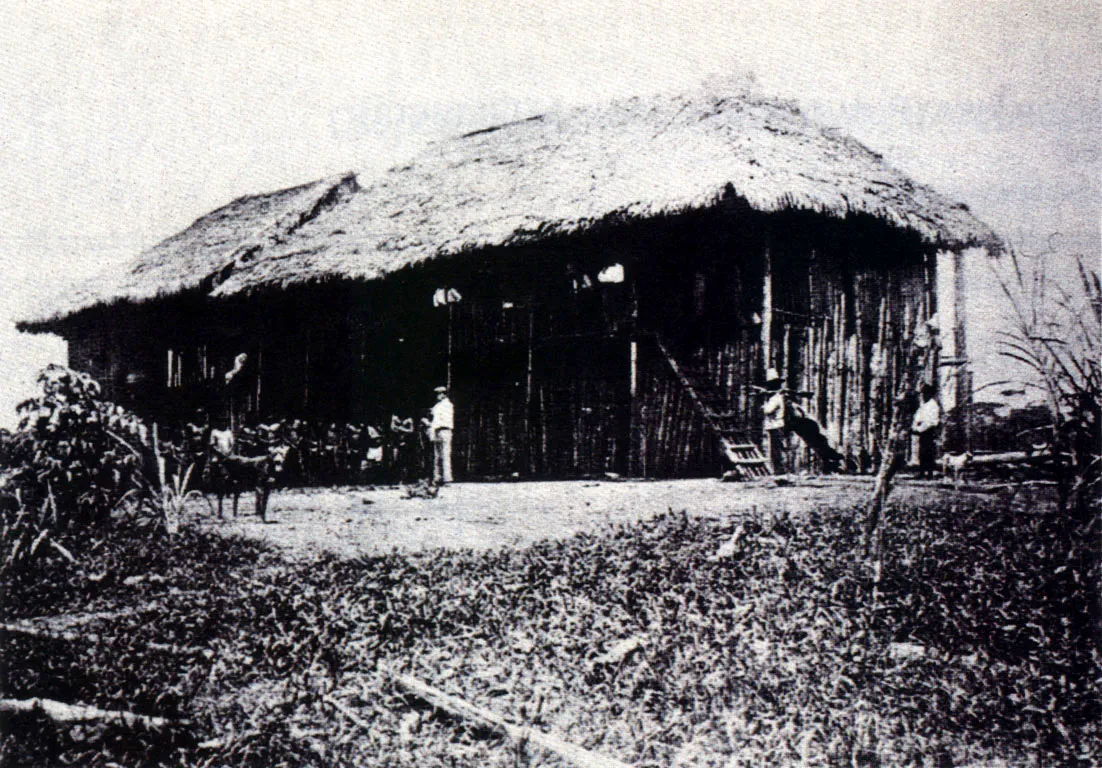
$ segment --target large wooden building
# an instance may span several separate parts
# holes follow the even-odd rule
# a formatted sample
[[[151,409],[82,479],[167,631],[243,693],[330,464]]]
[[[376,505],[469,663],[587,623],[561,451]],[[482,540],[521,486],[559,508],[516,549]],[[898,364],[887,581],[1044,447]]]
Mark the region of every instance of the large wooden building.
[[[812,124],[790,104],[746,96],[722,98],[702,93],[678,98],[628,101],[543,115],[434,144],[414,161],[369,181],[349,174],[278,192],[241,198],[21,322],[22,330],[58,333],[69,342],[70,365],[98,376],[113,397],[165,422],[186,420],[223,399],[224,375],[242,351],[249,356],[238,395],[249,420],[290,418],[387,424],[391,414],[416,415],[431,403],[433,386],[448,381],[457,410],[455,471],[459,477],[564,477],[611,472],[645,477],[712,474],[725,467],[720,436],[747,443],[761,440],[761,385],[767,368],[777,367],[853,468],[873,461],[889,427],[892,393],[925,377],[942,386],[946,401],[963,396],[964,327],[952,297],[960,295],[960,259],[968,248],[998,248],[996,237],[966,209],[907,179],[865,146]],[[793,444],[792,462],[815,465],[805,449]]]

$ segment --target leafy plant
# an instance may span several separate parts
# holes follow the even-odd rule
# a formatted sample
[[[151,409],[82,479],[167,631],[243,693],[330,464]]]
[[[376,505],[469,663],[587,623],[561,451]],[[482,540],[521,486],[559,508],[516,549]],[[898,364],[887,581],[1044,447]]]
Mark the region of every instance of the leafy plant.
[[[170,478],[166,478],[165,461],[158,461],[159,494],[155,496],[155,510],[160,521],[169,535],[176,534],[179,530],[185,508],[190,500],[201,497],[201,493],[197,490],[190,489],[190,480],[196,464],[190,464],[181,472],[173,473]]]
[[[1096,269],[1088,268],[1081,257],[1074,258],[1075,276],[1072,280],[1054,278],[1050,265],[1059,254],[1051,253],[1032,256],[1010,251],[1007,264],[995,272],[1010,309],[1010,328],[999,333],[999,351],[1004,357],[1021,365],[1025,375],[1020,383],[1044,396],[1050,415],[1049,441],[1059,480],[1061,506],[1086,516],[1097,510],[1102,483],[1102,282]]]
[[[72,561],[72,555],[65,547],[51,537],[53,522],[57,516],[56,501],[51,493],[37,508],[24,504],[18,489],[14,495],[14,505],[0,514],[0,578],[8,579],[14,573],[31,569],[47,551],[56,551]]]
[[[897,553],[874,582],[860,557],[860,518],[849,508],[780,513],[763,510],[728,520],[671,513],[644,522],[521,549],[486,552],[440,550],[339,561],[282,562],[251,543],[184,528],[177,537],[139,537],[133,530],[111,529],[94,559],[115,576],[78,595],[62,590],[18,607],[38,614],[45,604],[113,614],[93,628],[102,642],[64,645],[0,637],[14,695],[69,696],[102,706],[190,720],[194,729],[187,743],[69,741],[42,727],[10,732],[11,755],[35,755],[38,764],[273,765],[512,765],[517,755],[501,740],[422,708],[398,691],[388,675],[405,672],[509,719],[643,768],[780,765],[1094,765],[1101,757],[1099,690],[1102,628],[1094,592],[1102,573],[1089,551],[1097,545],[1094,526],[1072,526],[1048,504],[1030,510],[974,501],[894,508],[884,521],[885,547]],[[159,643],[202,650],[185,656],[152,649]]]
[[[136,489],[143,466],[142,451],[148,443],[148,430],[139,418],[121,407],[102,400],[100,385],[91,376],[51,364],[37,377],[43,393],[18,405],[20,423],[6,450],[6,486],[8,495],[19,489],[24,504],[39,505],[52,493],[55,513],[53,524],[56,528],[74,530],[105,521],[127,494]]]

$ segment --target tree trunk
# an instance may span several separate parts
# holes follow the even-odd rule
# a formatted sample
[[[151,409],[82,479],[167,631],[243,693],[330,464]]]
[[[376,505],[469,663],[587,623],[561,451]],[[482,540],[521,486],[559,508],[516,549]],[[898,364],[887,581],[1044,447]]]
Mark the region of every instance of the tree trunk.
[[[886,500],[890,493],[893,479],[906,462],[907,443],[910,434],[907,425],[907,406],[909,399],[905,391],[896,396],[893,406],[893,418],[880,464],[872,497],[868,502],[863,540],[865,554],[869,555],[873,540],[873,536],[878,530]]]

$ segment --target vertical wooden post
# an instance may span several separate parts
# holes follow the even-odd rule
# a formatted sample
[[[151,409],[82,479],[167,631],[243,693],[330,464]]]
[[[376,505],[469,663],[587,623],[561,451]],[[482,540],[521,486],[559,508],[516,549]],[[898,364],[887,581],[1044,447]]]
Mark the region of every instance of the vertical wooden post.
[[[151,438],[151,446],[156,465],[157,476],[163,488],[165,477],[165,467],[164,460],[161,454],[159,444],[159,429],[158,425],[155,421],[152,425]]]
[[[923,270],[924,290],[923,294],[925,315],[927,319],[935,317],[937,312],[936,293],[935,289],[936,281],[936,256],[926,252],[923,257]]]
[[[847,394],[848,390],[847,361],[848,341],[846,333],[847,329],[847,295],[844,287],[840,294],[838,329],[838,344],[837,348],[838,360],[838,445],[845,453],[846,447]]]
[[[858,421],[855,431],[856,444],[855,449],[858,456],[869,450],[867,437],[870,418],[869,375],[868,359],[866,351],[865,312],[866,303],[869,299],[868,293],[861,290],[864,280],[857,281],[855,277],[855,297],[854,301],[855,319],[855,339],[854,374],[856,378],[855,387],[855,408]]]
[[[525,404],[523,423],[524,439],[523,452],[525,459],[525,468],[530,474],[535,474],[532,445],[531,415],[533,387],[533,342],[534,326],[533,295],[529,294],[526,301],[528,308],[527,354]]]
[[[446,375],[446,385],[450,394],[452,382],[452,374],[453,324],[453,304],[445,294],[448,313]]]
[[[953,252],[953,276],[954,284],[953,297],[954,301],[953,312],[954,317],[952,330],[954,345],[954,354],[959,363],[955,366],[956,390],[955,404],[957,413],[965,413],[964,430],[967,450],[972,448],[972,424],[970,403],[972,399],[970,366],[966,361],[967,357],[965,326],[965,264],[963,251],[958,250]]]
[[[262,380],[263,372],[263,348],[262,341],[258,347],[256,369],[256,384],[254,409],[258,419],[260,414],[261,404]]]
[[[641,415],[639,411],[638,380],[638,301],[634,271],[632,268],[629,283],[630,288],[631,314],[629,361],[629,397],[628,454],[628,476],[645,475],[645,444],[641,444]]]
[[[630,393],[633,403],[637,395],[638,355],[638,347],[636,339],[632,339],[630,343]]]
[[[763,263],[764,269],[761,320],[761,333],[763,364],[763,368],[767,369],[773,366],[772,341],[773,311],[773,287],[771,245],[767,239],[763,256]]]
[[[779,363],[781,373],[787,380],[791,372],[791,326],[788,322],[783,325],[783,337],[782,358]]]
[[[884,451],[884,440],[887,435],[887,422],[890,418],[890,404],[885,404],[886,396],[885,384],[888,374],[888,305],[887,296],[880,300],[880,311],[876,334],[877,364],[877,372],[875,385],[876,399],[876,420],[873,427],[873,433],[876,438],[876,445],[879,451]]]
[[[310,383],[310,341],[311,335],[308,329],[304,335],[304,357],[303,380],[303,408],[305,412],[309,405]]]

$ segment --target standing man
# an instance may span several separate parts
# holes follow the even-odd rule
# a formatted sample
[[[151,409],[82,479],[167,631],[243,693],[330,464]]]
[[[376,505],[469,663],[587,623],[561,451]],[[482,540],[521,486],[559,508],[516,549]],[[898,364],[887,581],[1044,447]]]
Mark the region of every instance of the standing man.
[[[767,440],[770,466],[774,475],[780,475],[784,473],[783,453],[786,439],[788,406],[783,388],[783,379],[775,368],[769,368],[766,375],[765,389],[770,395],[763,407],[764,415],[764,428]]]
[[[447,389],[444,385],[435,388],[437,401],[431,410],[431,420],[426,420],[429,432],[434,448],[433,476],[435,484],[442,485],[452,482],[451,451],[454,426],[454,405],[447,395]]]
[[[390,437],[389,442],[390,454],[387,458],[395,478],[401,483],[408,483],[414,478],[421,463],[415,452],[416,445],[415,426],[412,418],[400,419],[396,414],[392,414],[390,428]]]
[[[935,397],[935,389],[930,383],[922,384],[921,391],[922,403],[916,412],[912,424],[912,432],[918,437],[918,453],[919,477],[933,477],[936,466],[936,442],[941,420],[941,409]]]

